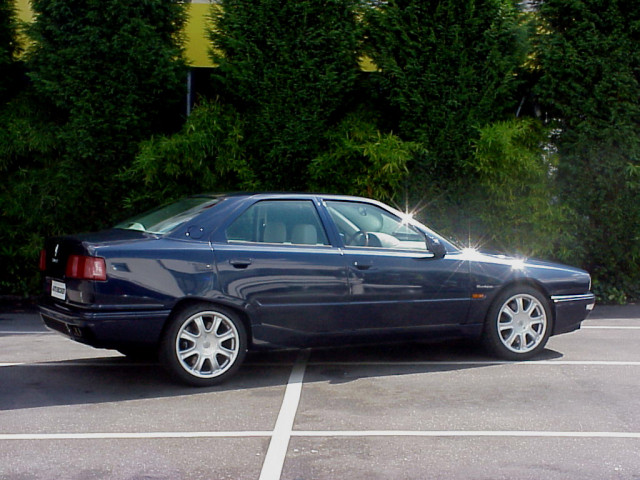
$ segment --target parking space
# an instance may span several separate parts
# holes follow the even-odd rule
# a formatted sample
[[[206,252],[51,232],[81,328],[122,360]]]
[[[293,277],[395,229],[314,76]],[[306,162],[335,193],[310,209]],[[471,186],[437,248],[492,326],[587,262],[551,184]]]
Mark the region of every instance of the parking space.
[[[331,479],[338,478],[395,479],[453,478],[500,479],[640,479],[640,309],[633,307],[599,307],[579,332],[552,338],[542,356],[534,361],[518,363],[494,361],[466,341],[252,354],[238,375],[222,386],[200,390],[172,384],[157,364],[132,361],[115,352],[89,348],[43,330],[36,315],[0,313],[0,479],[176,479]]]

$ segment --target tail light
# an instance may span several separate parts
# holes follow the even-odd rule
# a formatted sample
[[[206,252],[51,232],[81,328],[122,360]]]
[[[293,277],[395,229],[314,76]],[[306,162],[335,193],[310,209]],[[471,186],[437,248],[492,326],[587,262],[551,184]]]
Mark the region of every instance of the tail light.
[[[39,264],[39,268],[41,271],[45,271],[46,269],[46,250],[44,249],[43,248],[40,252]]]
[[[91,280],[106,281],[106,263],[104,258],[78,255],[69,255],[66,268],[66,277],[71,278],[87,280]]]

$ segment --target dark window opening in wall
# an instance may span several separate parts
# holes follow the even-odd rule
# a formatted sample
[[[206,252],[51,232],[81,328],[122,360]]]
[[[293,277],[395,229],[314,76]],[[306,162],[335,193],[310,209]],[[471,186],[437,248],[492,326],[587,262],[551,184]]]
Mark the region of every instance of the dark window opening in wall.
[[[187,85],[186,104],[185,109],[187,116],[190,114],[196,104],[197,105],[202,98],[216,98],[216,89],[212,78],[213,68],[194,67],[189,69],[187,80]]]

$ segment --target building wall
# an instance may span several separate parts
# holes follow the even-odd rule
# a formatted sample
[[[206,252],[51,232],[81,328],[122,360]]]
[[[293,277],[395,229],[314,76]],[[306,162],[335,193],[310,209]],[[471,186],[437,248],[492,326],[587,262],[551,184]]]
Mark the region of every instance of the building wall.
[[[195,0],[187,4],[188,14],[188,18],[185,28],[185,49],[186,57],[191,66],[196,67],[210,67],[214,66],[209,57],[208,52],[210,45],[207,33],[208,26],[210,23],[209,13],[212,3],[217,3],[216,1],[204,0]],[[31,9],[29,0],[16,0],[16,9],[19,20],[29,22],[33,20],[33,13]]]
[[[216,0],[193,0],[189,3],[187,3],[188,17],[185,27],[185,56],[191,67],[213,67],[214,65],[209,57],[210,42],[208,36],[208,29],[211,24],[210,13],[211,5],[219,2]],[[30,5],[30,0],[16,0],[17,13],[20,20],[28,22],[33,21],[33,15]],[[369,58],[365,57],[360,59],[360,66],[363,71],[375,71],[376,67]]]

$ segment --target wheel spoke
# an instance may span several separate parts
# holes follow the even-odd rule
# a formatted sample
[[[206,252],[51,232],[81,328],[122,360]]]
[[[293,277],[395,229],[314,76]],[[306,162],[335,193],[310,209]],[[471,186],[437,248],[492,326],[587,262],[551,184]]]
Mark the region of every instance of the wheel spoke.
[[[189,348],[190,349],[180,351],[179,354],[180,357],[183,362],[188,358],[189,358],[195,355],[199,355],[199,352],[195,349],[195,345]]]
[[[203,316],[199,316],[192,321],[196,325],[197,329],[197,337],[201,336],[205,331],[206,333],[206,328],[204,324]]]
[[[196,335],[186,330],[182,330],[180,334],[179,338],[187,341],[191,343],[195,343],[200,335]]]
[[[193,370],[197,372],[197,373],[201,373],[203,368],[203,366],[207,359],[207,356],[200,354],[199,355],[197,361],[193,368]]]
[[[517,337],[516,333],[512,330],[508,336],[504,339],[503,340],[504,343],[509,346],[512,346]]]
[[[500,322],[498,326],[499,329],[502,333],[502,331],[511,330],[513,329],[513,321],[508,321],[510,322]]]
[[[217,353],[221,355],[231,359],[236,354],[236,350],[225,348],[227,347],[220,346]]]
[[[537,307],[537,305],[534,301],[530,300],[527,308],[523,310],[527,315],[531,317],[533,312]]]
[[[223,318],[219,316],[215,316],[214,319],[211,330],[210,331],[216,335],[216,336],[222,322],[223,322]]]
[[[517,312],[513,310],[509,304],[506,304],[501,313],[505,314],[506,315],[511,319],[509,320],[513,320],[513,319],[517,313]]]
[[[518,314],[524,311],[524,307],[523,302],[524,304],[524,299],[521,297],[517,297],[516,300],[517,309],[515,313]]]
[[[536,345],[541,337],[541,336],[539,332],[530,327],[529,327],[525,333],[529,335],[532,339]]]
[[[227,331],[217,337],[220,344],[227,341],[231,339],[235,339],[236,337],[235,333],[231,330]]]
[[[530,325],[539,325],[544,323],[545,317],[541,315],[537,317],[531,318]]]
[[[212,365],[212,370],[214,373],[219,371],[223,368],[222,367],[219,362],[217,357],[217,353],[213,355],[212,355],[211,359]]]
[[[524,351],[527,350],[527,346],[528,344],[527,340],[527,336],[526,332],[521,332],[519,335],[520,342],[519,345],[519,349],[520,351]]]

